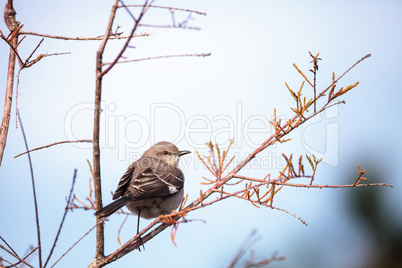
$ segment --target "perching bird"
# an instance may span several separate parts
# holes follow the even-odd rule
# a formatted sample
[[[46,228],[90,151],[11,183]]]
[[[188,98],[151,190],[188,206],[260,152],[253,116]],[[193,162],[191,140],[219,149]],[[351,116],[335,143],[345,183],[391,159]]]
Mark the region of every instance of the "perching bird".
[[[102,220],[124,206],[126,206],[133,213],[138,214],[137,234],[139,230],[139,221],[140,217],[147,219],[154,218],[166,214],[172,213],[172,210],[177,208],[181,203],[183,196],[184,174],[178,167],[179,158],[184,155],[190,153],[190,151],[181,151],[173,144],[169,142],[159,142],[145,151],[141,158],[131,164],[119,182],[118,186],[113,196],[115,201],[99,210],[94,214]]]

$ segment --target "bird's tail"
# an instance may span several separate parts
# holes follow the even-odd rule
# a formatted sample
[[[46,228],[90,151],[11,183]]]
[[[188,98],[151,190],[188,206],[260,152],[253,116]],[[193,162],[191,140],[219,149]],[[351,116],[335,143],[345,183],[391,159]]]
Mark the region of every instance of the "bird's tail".
[[[120,198],[108,205],[95,212],[95,215],[100,217],[101,218],[105,218],[109,216],[121,208],[129,203],[130,203],[130,199],[127,197],[122,197]]]

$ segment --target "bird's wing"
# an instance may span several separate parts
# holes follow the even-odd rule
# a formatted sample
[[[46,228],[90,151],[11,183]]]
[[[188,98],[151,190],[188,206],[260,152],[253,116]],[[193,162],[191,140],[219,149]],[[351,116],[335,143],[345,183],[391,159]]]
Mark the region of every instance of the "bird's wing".
[[[131,178],[132,178],[135,168],[135,161],[134,163],[130,165],[125,173],[120,180],[117,188],[113,196],[113,201],[121,196],[123,196],[129,186]]]
[[[166,165],[160,166],[152,166],[145,169],[131,180],[130,184],[125,195],[135,200],[141,200],[151,198],[159,197],[166,198],[175,194],[180,191],[183,187],[184,183],[184,175],[180,169],[172,166]]]

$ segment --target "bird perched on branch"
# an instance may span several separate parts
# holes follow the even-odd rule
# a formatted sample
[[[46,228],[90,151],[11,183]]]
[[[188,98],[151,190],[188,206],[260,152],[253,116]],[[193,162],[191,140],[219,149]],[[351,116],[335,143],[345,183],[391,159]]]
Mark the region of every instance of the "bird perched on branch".
[[[184,181],[184,177],[183,173],[178,167],[179,158],[184,155],[190,153],[190,151],[181,151],[173,144],[169,142],[159,142],[145,151],[141,158],[131,164],[119,182],[118,186],[113,196],[114,202],[98,210],[95,214],[101,220],[109,216],[124,206],[125,206],[133,213],[138,214],[137,233],[139,232],[139,223],[140,217],[147,219],[158,217],[158,216],[171,213],[173,209],[177,209],[183,198],[184,188],[183,190]]]

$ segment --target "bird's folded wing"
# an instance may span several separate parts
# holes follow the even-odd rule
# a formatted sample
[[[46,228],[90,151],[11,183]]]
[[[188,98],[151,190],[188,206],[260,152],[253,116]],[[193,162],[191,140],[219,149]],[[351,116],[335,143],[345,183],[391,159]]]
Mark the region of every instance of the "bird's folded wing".
[[[132,199],[139,200],[158,197],[166,198],[175,194],[180,191],[183,187],[184,183],[184,176],[180,169],[173,167],[158,169],[157,167],[156,169],[149,167],[132,179],[126,193],[123,195],[128,196]]]

